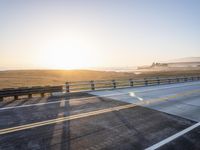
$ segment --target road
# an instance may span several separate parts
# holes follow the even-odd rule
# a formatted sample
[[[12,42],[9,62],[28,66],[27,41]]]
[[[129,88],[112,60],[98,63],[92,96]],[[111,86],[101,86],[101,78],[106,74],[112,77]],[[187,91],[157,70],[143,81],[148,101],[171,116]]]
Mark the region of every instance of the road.
[[[200,149],[200,97],[200,82],[190,82],[184,83],[165,85],[142,87],[111,90],[98,91],[68,95],[69,96],[42,98],[34,97],[30,99],[24,98],[18,101],[8,100],[0,103],[0,150],[28,150],[65,149],[77,150],[78,149],[89,149],[93,150],[100,149],[156,149]]]
[[[113,90],[107,90],[94,92],[90,92],[90,94],[113,99],[116,100],[124,102],[131,103],[139,105],[156,110],[164,112],[170,114],[178,116],[195,121],[199,122],[200,120],[200,87],[200,82],[189,82],[187,83],[171,84],[167,85],[153,86],[136,88],[132,88]]]

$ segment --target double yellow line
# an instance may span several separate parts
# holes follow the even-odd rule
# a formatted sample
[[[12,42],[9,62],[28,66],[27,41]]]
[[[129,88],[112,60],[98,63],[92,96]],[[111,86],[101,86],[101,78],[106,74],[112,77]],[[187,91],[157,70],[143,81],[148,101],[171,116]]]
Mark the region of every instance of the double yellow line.
[[[51,120],[44,121],[28,124],[15,127],[14,127],[3,129],[0,130],[0,135],[6,134],[9,133],[23,130],[33,128],[42,126],[47,125],[48,125],[61,122],[71,120],[78,119],[86,117],[88,117],[92,116],[106,113],[114,111],[116,111],[124,109],[131,108],[137,105],[132,104],[129,104],[127,105],[119,106],[105,109],[94,111],[86,113],[79,114],[75,115],[67,116],[68,117],[63,117],[55,119],[51,119]]]
[[[61,122],[87,117],[98,115],[114,111],[117,111],[134,107],[138,105],[147,104],[149,104],[161,101],[178,98],[179,97],[191,95],[200,92],[200,90],[192,90],[194,91],[183,92],[185,93],[180,93],[173,95],[162,98],[153,99],[141,101],[134,104],[130,104],[108,108],[100,110],[84,113],[79,114],[75,115],[67,116],[68,117],[63,117],[55,119],[48,120],[39,122],[33,123],[28,124],[14,127],[3,129],[0,130],[0,135],[1,135],[18,131],[29,129],[42,126],[48,125]]]

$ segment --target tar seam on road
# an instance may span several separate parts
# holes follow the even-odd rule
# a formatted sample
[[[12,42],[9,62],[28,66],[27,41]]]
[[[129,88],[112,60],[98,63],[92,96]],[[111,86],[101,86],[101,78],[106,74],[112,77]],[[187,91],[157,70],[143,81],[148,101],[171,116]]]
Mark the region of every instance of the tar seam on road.
[[[6,107],[0,108],[0,111],[3,110],[13,109],[22,108],[28,107],[39,106],[53,104],[60,103],[62,101],[78,100],[86,100],[98,97],[99,97],[100,96],[91,96],[91,97],[82,98],[78,98],[65,100],[56,101],[43,103],[32,104],[24,105],[16,106]],[[124,94],[111,94],[101,95],[100,97],[109,97],[115,96],[128,95],[126,94],[122,93]],[[153,89],[138,91],[133,91],[136,92],[144,92],[157,90],[158,88]],[[160,87],[159,86],[159,90],[166,89],[176,88],[177,86],[172,86],[174,87],[166,87],[162,88]],[[181,87],[187,86],[198,85],[200,84],[198,83],[196,84],[192,84],[182,85]],[[180,85],[178,86],[179,88],[180,86]]]
[[[185,96],[188,95],[193,94],[200,91],[200,90],[192,90],[194,91],[189,91],[185,93],[179,93],[175,95],[170,96],[162,98],[154,99],[150,100],[152,101],[150,102],[141,101],[134,104],[131,104],[114,107],[104,109],[90,112],[78,114],[77,115],[73,115],[65,117],[43,121],[29,124],[14,127],[2,129],[0,131],[0,135],[23,130],[38,127],[46,125],[54,124],[55,123],[62,122],[70,120],[79,119],[85,117],[87,117],[101,114],[109,112],[116,111],[133,107],[139,105],[145,104],[149,104],[154,103],[160,101],[168,100],[172,98],[177,98],[181,96]]]
[[[146,150],[154,150],[159,148],[172,141],[185,134],[196,128],[200,126],[200,122],[199,122],[195,124],[177,133],[163,140],[158,143],[151,146],[145,149]]]

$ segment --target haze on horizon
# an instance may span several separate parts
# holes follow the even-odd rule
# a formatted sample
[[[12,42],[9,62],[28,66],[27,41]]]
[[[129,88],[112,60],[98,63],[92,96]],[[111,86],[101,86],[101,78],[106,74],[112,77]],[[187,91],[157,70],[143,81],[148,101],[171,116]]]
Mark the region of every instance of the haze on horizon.
[[[0,69],[80,69],[92,67],[111,67],[134,66],[150,64],[155,61],[162,61],[185,57],[200,56],[200,0],[105,0],[101,0],[97,1],[93,0],[72,0],[74,1],[62,0],[50,1],[44,0],[13,0],[3,1],[0,1]]]

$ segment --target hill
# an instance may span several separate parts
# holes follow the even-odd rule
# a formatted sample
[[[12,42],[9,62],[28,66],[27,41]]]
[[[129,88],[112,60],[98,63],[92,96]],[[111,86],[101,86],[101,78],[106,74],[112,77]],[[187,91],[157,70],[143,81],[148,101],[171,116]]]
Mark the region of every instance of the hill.
[[[186,62],[184,63],[189,62],[200,62],[200,57],[186,57],[184,58],[174,59],[164,62],[167,63],[173,63]]]

